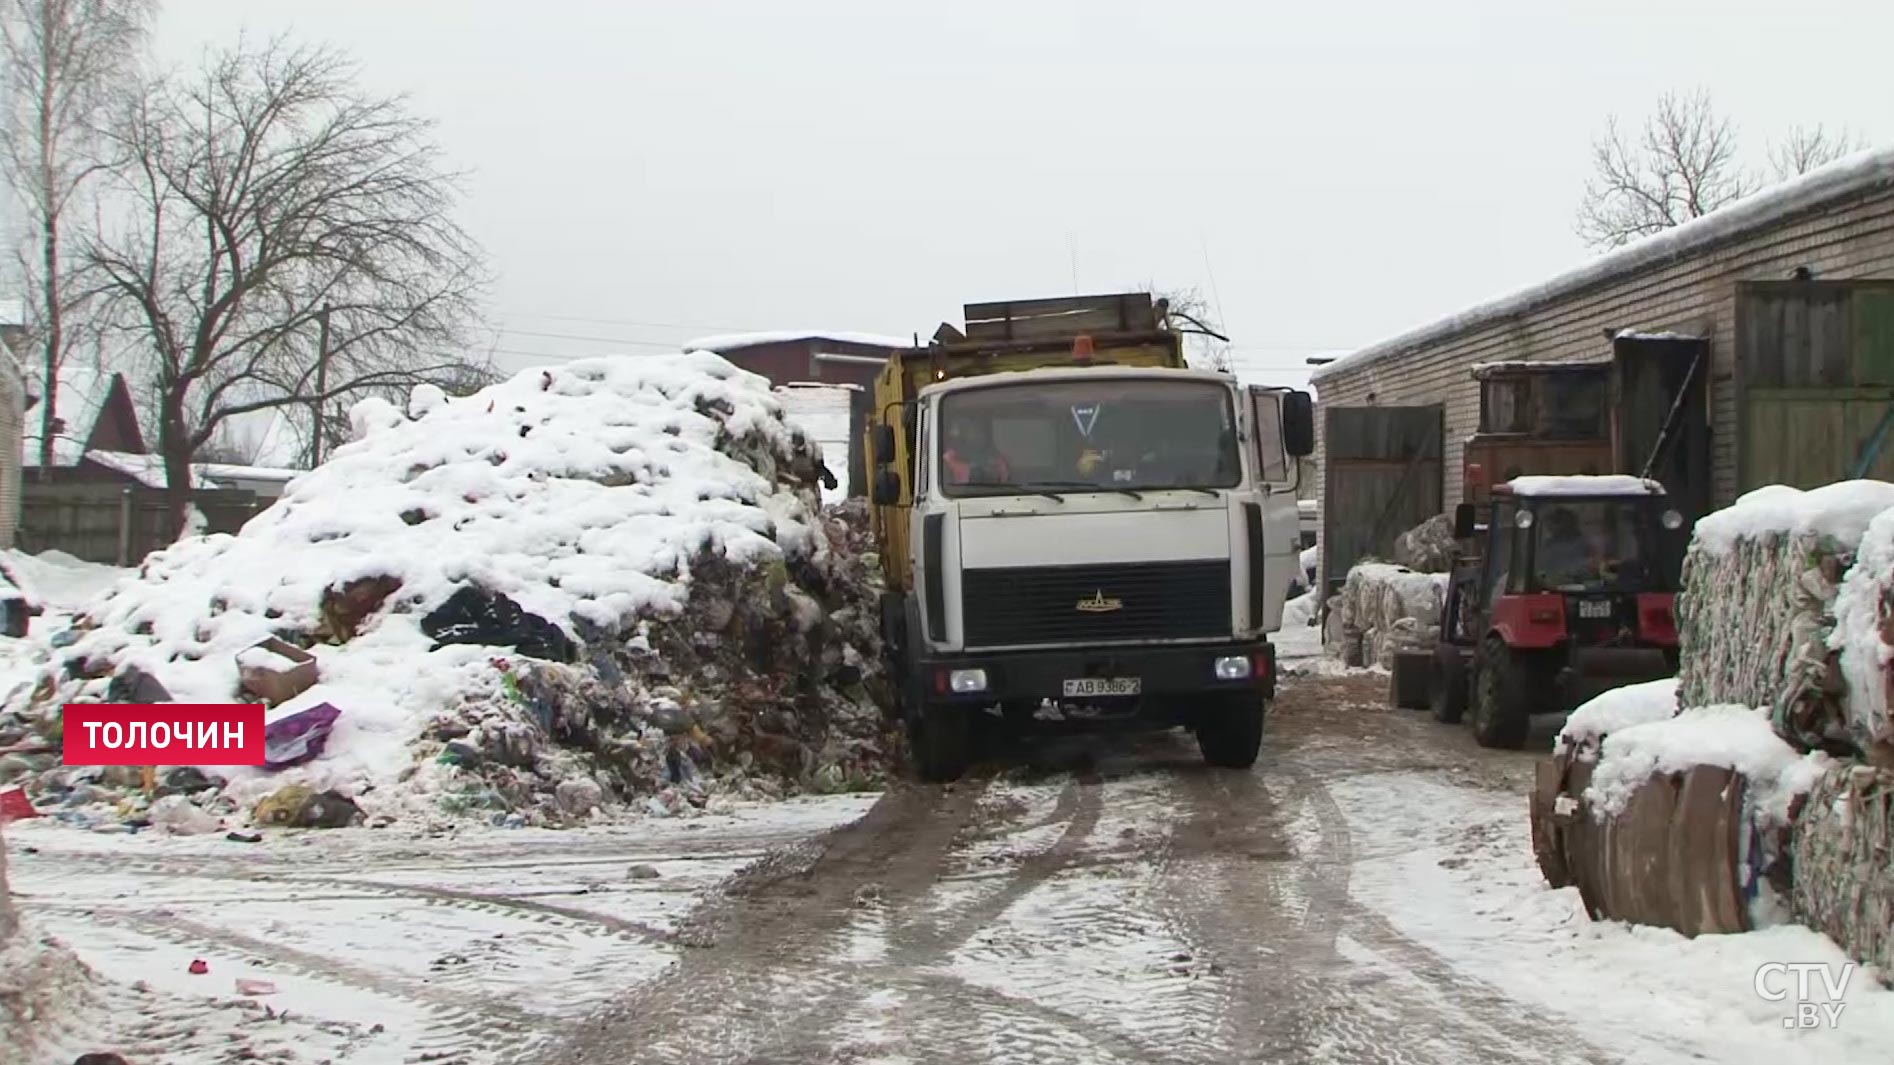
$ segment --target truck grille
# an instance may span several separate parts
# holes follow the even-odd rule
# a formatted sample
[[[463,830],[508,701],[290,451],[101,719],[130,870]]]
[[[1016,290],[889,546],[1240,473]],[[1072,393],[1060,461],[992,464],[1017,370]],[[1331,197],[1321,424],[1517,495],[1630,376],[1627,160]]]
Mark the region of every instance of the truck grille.
[[[966,644],[970,647],[1229,637],[1232,633],[1230,567],[1227,560],[965,570],[962,581]]]

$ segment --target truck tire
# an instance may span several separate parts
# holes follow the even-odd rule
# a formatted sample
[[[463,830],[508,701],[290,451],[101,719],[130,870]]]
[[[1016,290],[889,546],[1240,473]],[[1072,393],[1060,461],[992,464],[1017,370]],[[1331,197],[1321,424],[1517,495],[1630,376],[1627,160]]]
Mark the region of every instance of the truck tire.
[[[1268,703],[1258,694],[1247,695],[1214,697],[1200,715],[1195,728],[1198,745],[1206,764],[1221,768],[1247,769],[1253,766],[1259,754]]]
[[[1533,671],[1528,657],[1514,652],[1498,639],[1489,637],[1480,647],[1473,677],[1469,720],[1476,742],[1487,748],[1518,750],[1525,746],[1530,733],[1533,684]]]
[[[916,707],[909,711],[908,726],[910,753],[916,774],[922,780],[933,784],[954,781],[964,774],[971,760],[973,723],[971,711],[961,708],[938,708]]]
[[[1449,648],[1436,654],[1433,663],[1435,673],[1430,704],[1431,713],[1436,721],[1446,724],[1459,724],[1463,718],[1468,702],[1468,669],[1458,649]]]

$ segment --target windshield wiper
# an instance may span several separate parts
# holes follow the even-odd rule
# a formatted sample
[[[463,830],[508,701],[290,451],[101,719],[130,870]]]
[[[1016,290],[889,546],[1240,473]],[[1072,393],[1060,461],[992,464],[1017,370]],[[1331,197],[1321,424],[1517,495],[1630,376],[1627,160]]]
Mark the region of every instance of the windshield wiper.
[[[1213,498],[1221,499],[1220,493],[1213,490],[1199,486],[1187,485],[1172,486],[1178,490],[1192,491],[1201,493]]]
[[[987,482],[972,481],[964,482],[956,487],[962,487],[996,489],[1004,489],[1023,494],[1037,495],[1061,503],[1065,502],[1064,497],[1054,492],[1035,487],[996,482]]]
[[[1143,496],[1140,492],[1127,488],[1117,487],[1081,481],[1049,481],[1036,483],[1055,487],[1100,492],[1108,492],[1126,495],[1135,500],[1142,500]]]

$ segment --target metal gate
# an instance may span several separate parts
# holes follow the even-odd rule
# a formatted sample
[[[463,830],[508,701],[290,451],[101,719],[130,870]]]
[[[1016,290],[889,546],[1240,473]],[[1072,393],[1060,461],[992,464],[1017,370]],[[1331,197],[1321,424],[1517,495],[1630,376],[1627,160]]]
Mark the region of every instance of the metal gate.
[[[1325,414],[1325,471],[1322,516],[1322,565],[1324,586],[1332,595],[1354,564],[1368,557],[1390,559],[1395,538],[1412,527],[1443,512],[1442,438],[1444,417],[1441,405],[1394,407],[1331,407]]]
[[[1778,483],[1806,489],[1857,476],[1894,481],[1894,446],[1886,446],[1894,425],[1894,281],[1794,282],[1745,282],[1737,287],[1736,364],[1741,425],[1737,472],[1739,493]]]

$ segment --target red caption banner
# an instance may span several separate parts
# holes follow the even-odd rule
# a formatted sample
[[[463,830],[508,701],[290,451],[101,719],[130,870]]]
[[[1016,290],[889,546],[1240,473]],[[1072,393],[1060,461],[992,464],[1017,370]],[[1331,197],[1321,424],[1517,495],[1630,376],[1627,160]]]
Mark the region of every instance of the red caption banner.
[[[252,766],[265,764],[265,707],[260,704],[86,704],[64,704],[62,764],[73,766],[148,766],[163,765]]]

